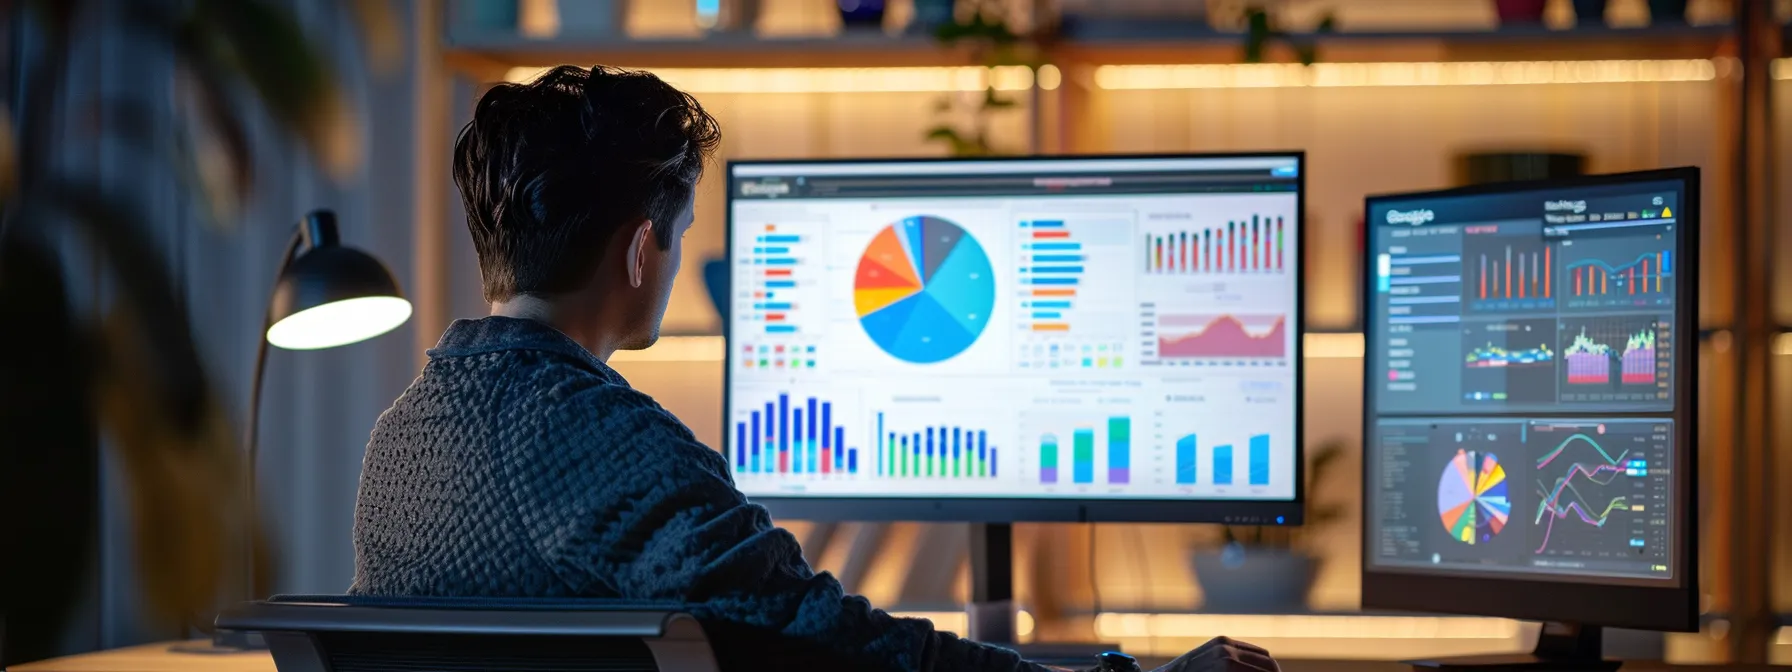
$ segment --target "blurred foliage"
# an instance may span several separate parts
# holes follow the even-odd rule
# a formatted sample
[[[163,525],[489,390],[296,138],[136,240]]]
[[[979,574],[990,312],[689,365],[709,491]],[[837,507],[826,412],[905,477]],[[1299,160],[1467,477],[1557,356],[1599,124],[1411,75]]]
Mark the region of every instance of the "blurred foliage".
[[[250,495],[239,436],[232,429],[193,341],[181,285],[154,242],[158,222],[147,208],[96,175],[70,169],[55,156],[115,139],[172,169],[178,183],[220,227],[231,228],[257,182],[246,117],[258,107],[280,131],[298,140],[327,174],[344,179],[359,169],[361,137],[329,58],[315,46],[287,5],[269,0],[0,0],[0,8],[15,36],[30,35],[30,49],[11,43],[7,114],[0,117],[0,308],[10,327],[0,331],[0,427],[5,434],[3,547],[32,551],[12,554],[0,588],[0,612],[8,616],[1,666],[51,653],[72,607],[82,594],[97,538],[101,445],[119,469],[131,525],[144,614],[167,624],[186,623],[228,601],[266,594],[268,579],[266,545]],[[150,39],[133,42],[133,48],[166,50],[178,66],[166,83],[174,114],[156,116],[157,103],[139,100],[70,100],[77,42],[91,45],[101,31],[119,28]],[[363,42],[376,71],[390,71],[403,56],[398,20],[387,0],[338,0],[361,22]],[[78,276],[105,284],[86,297],[70,296],[65,279]],[[245,555],[260,559],[250,587]]]
[[[968,18],[941,25],[935,31],[935,38],[943,47],[969,46],[974,62],[986,67],[1025,66],[1036,69],[1043,64],[1041,43],[1051,32],[1049,28],[1037,26],[1025,37],[1011,28],[1008,14],[1010,3],[1000,0],[964,0],[960,9]],[[999,111],[1018,109],[1020,103],[1015,97],[998,92],[993,81],[979,94],[946,93],[936,102],[935,111],[942,121],[927,131],[925,140],[946,143],[952,156],[987,156],[1022,153],[998,148],[990,140],[989,127],[992,116]],[[954,112],[968,112],[972,120],[971,128],[962,128],[949,119]]]

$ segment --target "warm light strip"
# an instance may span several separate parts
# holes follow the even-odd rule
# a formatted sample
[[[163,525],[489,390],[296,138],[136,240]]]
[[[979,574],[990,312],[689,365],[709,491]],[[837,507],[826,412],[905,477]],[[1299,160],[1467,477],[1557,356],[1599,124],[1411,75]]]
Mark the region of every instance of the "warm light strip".
[[[721,362],[725,355],[726,343],[721,336],[665,336],[647,350],[615,352],[611,362]],[[1313,333],[1304,336],[1304,355],[1309,358],[1361,358],[1364,352],[1363,337],[1361,333]],[[1782,338],[1783,344],[1792,342]]]
[[[1315,639],[1423,639],[1492,640],[1513,638],[1521,634],[1520,622],[1499,618],[1324,615],[1240,615],[1194,614],[1102,613],[1095,620],[1096,635],[1104,640],[1169,637],[1202,639],[1222,635],[1246,640],[1284,638]]]
[[[1372,87],[1567,84],[1711,81],[1717,77],[1720,64],[1709,59],[1663,60],[1376,63],[1322,63],[1309,66],[1294,64],[1175,65],[1106,65],[1095,68],[1093,77],[1096,87],[1106,90],[1129,90]]]
[[[968,617],[964,611],[954,612],[892,612],[891,615],[902,618],[919,618],[931,621],[936,629],[963,635],[968,624]],[[1032,614],[1025,610],[1018,610],[1015,619],[1015,627],[1017,636],[1023,639],[1030,638],[1035,628],[1035,620]]]
[[[939,92],[966,92],[983,91],[991,86],[1000,91],[1023,91],[1031,88],[1035,81],[1034,71],[1026,66],[966,67],[797,68],[731,68],[689,69],[667,68],[649,70],[676,87],[693,94]],[[539,67],[519,67],[508,70],[505,81],[520,83],[531,81],[548,69]],[[1041,68],[1038,80],[1043,88],[1054,89],[1061,81],[1061,75],[1055,67],[1047,65]]]

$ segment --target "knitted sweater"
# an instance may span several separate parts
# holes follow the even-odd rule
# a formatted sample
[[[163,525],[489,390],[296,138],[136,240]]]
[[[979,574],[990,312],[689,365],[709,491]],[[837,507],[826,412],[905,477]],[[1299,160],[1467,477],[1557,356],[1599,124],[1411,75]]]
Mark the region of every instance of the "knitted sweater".
[[[353,522],[357,572],[350,593],[363,595],[610,598],[681,603],[702,622],[725,669],[1038,670],[1010,651],[973,643],[935,630],[924,620],[894,618],[845,593],[837,580],[806,565],[796,539],[735,489],[726,459],[698,442],[680,421],[567,336],[537,321],[491,317],[454,322],[431,352],[422,373],[377,422],[367,447]]]

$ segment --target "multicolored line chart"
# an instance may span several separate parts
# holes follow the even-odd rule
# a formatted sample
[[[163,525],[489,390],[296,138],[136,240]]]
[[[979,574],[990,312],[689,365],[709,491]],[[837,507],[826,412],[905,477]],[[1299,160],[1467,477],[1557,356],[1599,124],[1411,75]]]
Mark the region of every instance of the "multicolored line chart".
[[[1669,433],[1664,423],[1646,422],[1540,423],[1533,426],[1533,443],[1543,451],[1534,459],[1532,491],[1537,503],[1530,516],[1534,554],[1570,557],[1633,557],[1666,548],[1659,522],[1670,512],[1666,498],[1669,484]]]

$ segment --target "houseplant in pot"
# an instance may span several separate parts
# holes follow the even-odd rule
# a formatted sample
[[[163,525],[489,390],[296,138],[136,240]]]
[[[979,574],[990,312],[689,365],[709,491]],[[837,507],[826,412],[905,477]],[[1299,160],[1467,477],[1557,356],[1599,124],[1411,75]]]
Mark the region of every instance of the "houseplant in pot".
[[[1306,475],[1306,509],[1304,526],[1223,526],[1212,545],[1197,551],[1194,557],[1196,578],[1204,597],[1203,611],[1220,613],[1290,613],[1304,610],[1320,561],[1308,544],[1344,516],[1345,505],[1324,496],[1323,487],[1333,476],[1346,448],[1341,439],[1321,444],[1309,454]]]

